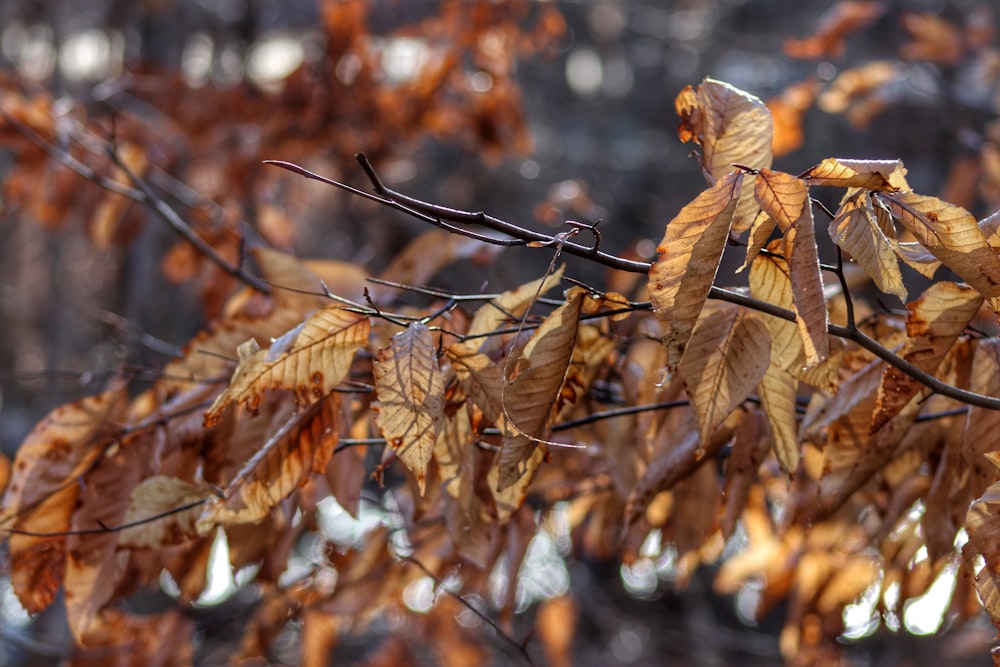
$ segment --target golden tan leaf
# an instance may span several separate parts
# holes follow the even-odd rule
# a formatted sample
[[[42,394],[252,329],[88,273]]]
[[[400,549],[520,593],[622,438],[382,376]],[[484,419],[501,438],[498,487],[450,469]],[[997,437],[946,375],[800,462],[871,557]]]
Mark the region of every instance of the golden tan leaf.
[[[774,254],[757,256],[753,261],[749,276],[749,286],[751,295],[757,299],[790,310],[795,310],[789,264],[785,259]],[[774,317],[763,315],[762,319],[771,337],[771,365],[792,372],[800,370],[804,363],[804,343],[798,332],[796,323]],[[775,241],[769,248],[780,249],[780,241]]]
[[[269,350],[261,350],[255,341],[251,339],[239,347],[240,360],[229,386],[215,401],[205,415],[206,427],[218,424],[226,407],[233,402],[242,404],[252,413],[258,409],[264,392],[268,390],[283,389],[294,391],[299,402],[308,405],[324,397],[337,386],[347,374],[357,350],[367,342],[371,325],[368,317],[361,317],[338,306],[327,306],[310,317],[306,321],[274,341]]]
[[[544,446],[540,441],[546,439],[557,410],[562,386],[566,377],[577,337],[582,305],[586,292],[581,288],[572,288],[568,293],[566,302],[548,316],[525,346],[519,359],[530,366],[507,384],[502,395],[504,414],[502,429],[504,433],[504,443],[495,465],[498,470],[497,491],[502,491],[530,473],[525,464],[530,460],[537,446]]]
[[[491,261],[502,251],[502,247],[439,229],[431,229],[418,236],[399,252],[394,255],[391,264],[379,275],[380,279],[405,285],[423,286],[443,268],[450,265],[459,259],[474,257],[483,262]],[[375,302],[386,303],[392,301],[400,292],[399,288],[375,283],[368,289]]]
[[[491,333],[505,324],[510,325],[518,318],[522,317],[530,305],[538,297],[544,294],[559,284],[565,271],[565,265],[561,265],[553,272],[539,279],[525,284],[504,293],[479,308],[474,315],[466,335],[475,336]],[[481,341],[474,338],[464,345],[471,345],[471,349],[485,351],[491,338],[486,338]]]
[[[822,86],[822,82],[815,76],[810,79],[791,84],[778,96],[769,99],[766,104],[772,115],[774,127],[774,135],[772,143],[772,152],[776,158],[797,150],[803,145],[805,138],[803,127],[803,116],[811,107]]]
[[[342,622],[336,615],[327,613],[321,610],[307,608],[304,612],[302,618],[301,643],[301,667],[328,667],[331,663],[332,652],[337,643],[339,637],[338,628]]]
[[[421,493],[424,494],[427,469],[432,457],[443,417],[443,397],[445,386],[445,378],[438,365],[433,335],[422,322],[414,322],[392,338],[389,345],[379,351],[374,371],[378,410],[376,420],[385,438],[401,461],[416,477]]]
[[[989,245],[974,216],[960,207],[949,204],[939,199],[910,192],[893,194],[880,192],[878,199],[886,204],[894,217],[928,250],[959,276],[985,296],[994,311],[1000,312],[1000,257]]]
[[[732,304],[725,304],[704,311],[695,328],[689,345],[678,366],[678,373],[683,378],[688,395],[695,409],[698,419],[701,442],[708,443],[713,432],[734,409],[743,402],[764,376],[769,363],[770,339],[767,328],[759,318]]]
[[[701,165],[709,183],[714,183],[733,171],[736,164],[755,169],[771,167],[773,126],[770,112],[761,100],[728,84],[706,78],[695,92],[689,85],[675,99],[675,107],[681,118],[679,134],[682,141],[694,140],[702,146]],[[749,228],[759,208],[751,197],[752,179],[745,179],[733,225],[735,231],[742,232]]]
[[[493,424],[499,424],[503,415],[502,389],[504,382],[503,369],[485,354],[478,352],[470,352],[466,343],[456,343],[445,349],[455,372],[472,403],[482,411],[487,421]]]
[[[94,464],[115,432],[114,424],[122,419],[127,405],[127,389],[124,383],[119,383],[104,393],[56,408],[37,424],[19,448],[13,464],[13,472],[5,493],[0,518],[0,527],[39,533],[59,533],[70,529],[80,490],[80,476]],[[66,535],[45,536],[11,535],[9,540],[10,576],[14,591],[28,613],[39,613],[51,603],[63,582],[66,552]]]
[[[852,257],[866,272],[881,291],[894,295],[905,301],[907,294],[900,271],[898,258],[892,242],[884,229],[880,226],[866,191],[861,188],[847,192],[829,228],[829,233],[832,240]]]
[[[793,175],[784,172],[774,171],[765,168],[760,170],[754,182],[754,194],[762,210],[773,219],[784,233],[803,216],[803,211],[810,206],[807,184],[801,179]]]
[[[289,410],[276,413],[272,420],[275,429],[257,452],[250,458],[224,491],[224,497],[209,502],[198,520],[197,529],[204,536],[217,525],[256,522],[267,516],[271,509],[307,481],[311,474],[325,471],[339,439],[339,425],[340,399],[338,394],[332,392],[324,399],[313,404],[299,414],[290,414]]]
[[[749,235],[746,252],[743,264],[738,268],[737,273],[742,272],[751,265],[762,249],[766,246],[771,235],[776,226],[775,221],[768,215],[764,211],[760,211],[756,217],[749,231]]]
[[[70,660],[62,662],[69,667],[130,667],[159,666],[182,667],[193,663],[195,622],[178,609],[169,609],[165,612],[146,615],[132,615],[116,609],[102,609],[81,641],[73,648]]]
[[[798,468],[799,458],[799,445],[796,416],[796,395],[798,382],[788,371],[771,363],[761,381],[758,389],[761,401],[761,406],[767,417],[773,442],[775,455],[783,471],[790,475]]]
[[[900,160],[860,160],[833,158],[826,158],[819,164],[805,171],[800,176],[808,185],[820,185],[850,188],[860,188],[867,191],[886,191],[893,192],[910,189],[905,177],[907,171]]]
[[[906,305],[908,309],[907,329],[908,341],[898,355],[920,369],[933,374],[957,339],[964,331],[983,303],[983,297],[975,289],[951,282],[940,282],[932,285],[916,300]],[[871,425],[871,433],[876,432],[898,413],[923,387],[921,383],[895,367],[888,367],[882,379]]]
[[[960,28],[944,18],[933,13],[923,13],[905,12],[902,17],[902,24],[914,40],[903,45],[900,50],[902,57],[908,60],[930,61],[952,66],[958,64],[963,58],[965,51],[964,39]]]
[[[550,667],[572,667],[571,650],[576,628],[579,611],[571,595],[565,594],[560,596],[546,600],[539,605],[535,624],[538,637],[545,651]]]
[[[184,543],[199,536],[195,523],[203,510],[201,501],[214,496],[214,490],[206,484],[194,484],[178,478],[161,475],[156,475],[143,480],[133,491],[131,501],[122,522],[125,525],[155,517],[160,518],[119,532],[118,546],[135,549],[157,548]],[[177,512],[178,508],[194,504],[190,508]]]
[[[676,217],[668,223],[663,239],[657,249],[659,256],[650,269],[648,286],[650,298],[658,317],[667,324],[668,331],[663,341],[668,349],[668,366],[673,369],[680,359],[715,278],[728,237],[738,201],[738,195],[743,179],[742,172],[733,172],[719,180],[684,207]]]

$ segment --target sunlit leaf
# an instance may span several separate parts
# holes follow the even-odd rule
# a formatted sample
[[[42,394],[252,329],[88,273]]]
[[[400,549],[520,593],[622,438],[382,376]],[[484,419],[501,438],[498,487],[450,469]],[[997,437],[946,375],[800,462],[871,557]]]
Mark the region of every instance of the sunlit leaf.
[[[992,485],[969,507],[964,526],[970,539],[963,549],[963,554],[967,562],[972,563],[977,555],[981,555],[985,561],[985,566],[976,574],[976,586],[984,606],[995,626],[1000,627],[1000,481]]]
[[[974,216],[960,207],[944,202],[939,199],[910,192],[893,194],[881,192],[877,197],[886,204],[894,217],[928,250],[959,276],[986,297],[994,311],[1000,311],[1000,257],[989,245]]]
[[[796,396],[798,381],[786,370],[771,363],[761,380],[758,388],[762,408],[766,415],[773,440],[773,448],[778,462],[786,473],[791,474],[797,469],[799,461],[799,445],[796,415]]]
[[[916,300],[908,304],[907,332],[908,341],[898,355],[923,371],[934,374],[951,347],[969,324],[983,302],[983,296],[970,287],[950,282],[940,282],[932,285]],[[895,367],[888,367],[883,377],[871,426],[871,433],[879,430],[907,403],[924,387],[920,382]]]
[[[845,40],[849,35],[870,24],[885,12],[886,8],[882,3],[869,0],[841,0],[830,6],[820,19],[816,32],[803,39],[789,39],[785,41],[783,47],[786,55],[792,58],[805,59],[836,58],[844,52]]]
[[[994,482],[997,470],[983,455],[998,448],[994,439],[1000,431],[1000,411],[992,410],[977,406],[969,406],[964,429],[961,451],[966,464],[977,478],[977,485],[981,491],[984,482]],[[977,341],[969,384],[969,390],[985,396],[1000,396],[1000,339],[993,337]]]
[[[657,316],[667,324],[668,332],[664,340],[669,352],[669,367],[675,367],[682,355],[714,281],[737,206],[739,189],[743,180],[743,173],[734,172],[721,179],[684,207],[676,217],[668,223],[664,237],[657,249],[660,255],[649,271],[649,295]]]
[[[310,404],[325,396],[344,379],[358,349],[367,342],[371,326],[369,318],[359,316],[338,306],[329,306],[313,314],[309,319],[274,342],[269,350],[261,350],[254,340],[249,341],[239,347],[240,360],[229,386],[216,400],[205,415],[206,426],[217,425],[226,407],[235,402],[244,405],[249,412],[258,410],[264,391],[282,389],[294,391],[300,403]]]
[[[477,336],[493,332],[504,324],[513,325],[526,311],[532,302],[555,287],[561,282],[565,269],[564,265],[559,267],[553,272],[537,280],[524,284],[513,290],[504,293],[480,307],[476,312],[467,332],[467,336]],[[494,339],[486,338],[481,340],[471,339],[474,349],[481,349]]]
[[[743,402],[764,376],[768,366],[770,347],[770,338],[767,328],[759,318],[734,305],[727,305],[705,310],[695,328],[689,345],[678,367],[678,373],[683,378],[687,392],[694,406],[698,419],[701,442],[708,443],[712,434],[733,409]]]
[[[675,107],[681,118],[679,134],[682,141],[697,141],[702,147],[701,165],[709,183],[714,183],[734,170],[735,164],[755,169],[771,167],[773,127],[770,112],[761,100],[728,84],[711,79],[705,79],[696,91],[689,86],[682,91],[675,100]],[[732,228],[739,233],[748,229],[759,209],[750,195],[752,191],[752,179],[745,179]]]
[[[888,191],[892,192],[910,189],[905,177],[907,171],[900,160],[858,160],[834,158],[826,158],[819,164],[802,173],[799,177],[806,181],[809,185],[821,185],[851,188],[860,188],[867,191]]]
[[[790,310],[795,310],[789,264],[785,259],[774,254],[757,256],[753,261],[749,275],[749,286],[751,295],[757,299]],[[762,319],[770,334],[771,342],[771,365],[789,371],[798,371],[804,365],[804,344],[795,322],[764,315]],[[780,242],[776,241],[769,247],[773,250],[780,249]]]
[[[379,351],[374,370],[378,412],[376,420],[385,438],[401,461],[415,476],[423,494],[428,465],[432,457],[443,417],[443,396],[446,380],[439,368],[433,336],[427,326],[419,322],[414,322],[392,338],[389,345]]]
[[[832,240],[852,257],[866,272],[881,291],[894,295],[905,301],[907,294],[900,270],[897,255],[889,238],[879,224],[866,192],[860,188],[846,194],[829,228],[829,233]]]
[[[275,415],[276,429],[255,454],[250,458],[224,491],[223,497],[209,502],[198,520],[197,529],[202,534],[207,534],[214,526],[222,524],[256,522],[267,516],[271,509],[307,481],[311,474],[324,472],[338,442],[339,431],[338,420],[340,401],[338,394],[332,393],[324,399],[313,404],[299,414],[290,414],[289,410]]]

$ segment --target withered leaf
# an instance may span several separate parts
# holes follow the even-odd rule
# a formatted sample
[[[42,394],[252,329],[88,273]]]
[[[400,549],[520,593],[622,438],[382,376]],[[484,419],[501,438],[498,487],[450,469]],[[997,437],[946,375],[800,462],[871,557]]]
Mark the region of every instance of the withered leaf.
[[[547,317],[523,349],[520,359],[529,366],[508,383],[503,392],[503,423],[504,441],[495,466],[497,470],[496,491],[501,492],[523,478],[531,478],[535,472],[528,466],[537,447],[543,447],[558,405],[561,388],[566,377],[577,337],[582,305],[586,291],[581,288],[574,288],[569,291],[567,301]]]
[[[203,509],[200,502],[215,495],[214,490],[207,485],[193,483],[180,479],[163,475],[155,475],[144,480],[135,488],[127,511],[122,521],[123,525],[155,518],[156,520],[119,531],[118,546],[136,549],[161,547],[183,543],[199,536],[196,526],[196,522]],[[176,509],[193,504],[193,506],[177,513]]]
[[[932,285],[915,301],[907,304],[909,315],[907,321],[907,343],[899,353],[902,358],[928,373],[934,373],[952,346],[978,311],[984,297],[972,288],[951,282],[940,282]],[[870,429],[872,433],[877,431],[902,409],[923,387],[920,382],[895,367],[888,367],[882,379]]]
[[[989,245],[985,236],[976,219],[966,210],[933,197],[918,194],[911,191],[899,193],[880,193],[876,196],[886,204],[893,216],[931,253],[984,296],[994,311],[1000,312],[1000,257]]]
[[[860,160],[833,158],[826,158],[819,164],[802,173],[799,177],[811,185],[821,185],[851,188],[860,188],[867,191],[887,191],[892,192],[909,190],[910,188],[905,178],[906,170],[900,160]]]
[[[215,401],[205,415],[206,427],[218,424],[226,407],[235,402],[242,404],[252,413],[259,407],[263,392],[268,390],[285,389],[294,391],[300,403],[310,404],[325,396],[347,376],[356,351],[367,342],[371,326],[369,318],[359,316],[334,304],[318,311],[304,322],[275,341],[269,350],[262,350],[252,339],[239,347],[240,360],[229,386]]]
[[[668,223],[663,239],[657,249],[659,257],[650,269],[648,287],[651,301],[658,317],[667,324],[668,332],[664,340],[668,350],[668,364],[673,369],[680,359],[715,278],[736,209],[739,192],[744,176],[741,172],[733,172],[718,181],[685,206],[675,218]]]
[[[866,272],[881,291],[894,295],[905,301],[907,293],[901,274],[897,252],[889,235],[892,231],[881,226],[869,199],[867,192],[860,188],[847,192],[829,228],[829,233],[832,240],[852,257]]]
[[[678,366],[678,373],[683,378],[685,386],[698,418],[701,443],[708,443],[713,432],[734,409],[743,402],[760,381],[767,370],[771,343],[767,328],[758,317],[731,303],[716,307],[706,308],[695,327],[690,343]]]
[[[714,183],[734,170],[736,164],[754,169],[771,167],[773,126],[770,112],[761,100],[728,84],[711,79],[705,79],[696,91],[689,86],[682,91],[675,100],[675,107],[681,118],[679,134],[682,141],[695,141],[702,146],[701,164],[708,182]],[[743,182],[740,199],[733,224],[734,231],[742,232],[749,228],[759,208],[750,195],[752,191],[752,178]]]
[[[419,322],[414,322],[392,338],[389,345],[379,351],[374,370],[376,392],[379,408],[376,420],[385,438],[401,461],[415,475],[422,494],[424,492],[427,469],[433,454],[443,416],[443,397],[445,386],[445,377],[439,368],[433,336],[427,326]]]
[[[271,509],[307,481],[311,473],[324,473],[338,441],[340,402],[339,394],[331,393],[324,399],[313,404],[301,413],[285,417],[285,421],[247,462],[224,491],[224,497],[210,501],[203,511],[197,523],[198,532],[204,536],[217,525],[256,522],[267,516]]]

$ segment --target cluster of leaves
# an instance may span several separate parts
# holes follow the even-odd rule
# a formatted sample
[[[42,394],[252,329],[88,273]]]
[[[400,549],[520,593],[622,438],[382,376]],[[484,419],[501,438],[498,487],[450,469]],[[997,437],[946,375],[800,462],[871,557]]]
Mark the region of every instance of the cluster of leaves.
[[[652,550],[674,552],[673,580],[682,587],[701,564],[717,564],[716,591],[759,588],[758,618],[788,602],[780,650],[793,665],[835,662],[847,605],[873,597],[872,614],[898,626],[905,605],[948,576],[955,579],[947,613],[964,620],[985,611],[1000,626],[999,461],[990,435],[1000,424],[1000,213],[978,220],[962,207],[910,190],[902,163],[830,158],[798,175],[771,169],[776,150],[774,107],[719,81],[708,80],[676,97],[682,141],[696,141],[707,186],[668,223],[653,265],[602,252],[596,224],[549,236],[481,214],[427,204],[388,189],[364,161],[375,194],[353,191],[440,227],[415,240],[374,280],[357,264],[301,259],[259,246],[252,251],[256,273],[236,262],[242,237],[229,195],[265,202],[274,176],[241,179],[253,154],[296,155],[303,141],[354,142],[338,148],[388,150],[426,124],[443,132],[473,132],[486,145],[516,146],[523,130],[515,88],[492,102],[488,127],[456,112],[473,102],[464,52],[501,82],[511,74],[507,40],[523,41],[509,14],[491,3],[452,3],[420,29],[442,37],[474,32],[406,91],[379,80],[360,2],[326,3],[327,71],[358,66],[340,95],[296,83],[323,70],[305,66],[266,100],[303,110],[294,123],[241,89],[219,92],[212,112],[174,108],[192,142],[174,144],[164,164],[190,181],[245,184],[244,193],[207,190],[222,206],[185,194],[146,161],[164,149],[151,130],[121,116],[111,143],[76,117],[4,80],[2,133],[20,148],[24,170],[5,192],[44,221],[64,223],[70,199],[61,173],[28,142],[106,188],[90,228],[97,242],[116,240],[127,230],[128,198],[151,205],[168,220],[174,211],[157,192],[186,207],[190,235],[165,266],[176,271],[180,251],[228,279],[211,282],[214,319],[144,392],[130,391],[127,372],[98,395],[58,407],[36,426],[11,463],[0,457],[0,518],[14,591],[30,614],[49,608],[63,590],[77,664],[188,664],[196,626],[183,610],[205,592],[212,546],[224,535],[232,568],[252,574],[261,598],[232,661],[263,657],[289,621],[300,621],[302,664],[323,665],[338,639],[364,631],[386,612],[402,612],[407,620],[376,652],[372,664],[409,664],[425,649],[443,664],[479,664],[487,658],[485,632],[453,621],[470,612],[507,630],[511,651],[530,661],[528,649],[510,637],[518,572],[533,538],[564,522],[574,553],[634,563]],[[500,294],[455,294],[421,287],[459,257],[493,256],[502,244],[555,254],[547,274]],[[537,610],[536,633],[552,663],[566,664],[575,611],[569,597],[554,597]],[[323,527],[329,497],[358,519],[375,485],[388,518],[370,530],[345,535]],[[609,267],[615,286],[639,279],[628,295],[575,284],[558,296],[568,255]],[[208,120],[220,113],[266,129],[243,162],[220,161],[218,147],[234,139]],[[161,582],[165,571],[176,585],[177,607],[142,617],[125,612],[124,600]],[[811,45],[788,45],[810,58],[832,53],[851,21],[842,16]],[[424,615],[406,611],[405,590],[429,578],[441,593]],[[715,283],[726,252],[739,255],[748,285],[725,289]],[[868,281],[875,291],[908,302],[905,311],[873,306],[856,295]],[[305,541],[318,544],[304,573],[289,570],[289,554]],[[840,188],[841,204],[832,212],[811,198],[812,188]],[[555,14],[543,15],[538,33],[548,39],[560,31]],[[911,299],[909,270],[935,282]],[[873,3],[839,3],[842,11],[879,14]],[[198,164],[224,176],[203,179],[181,165]],[[510,575],[499,596],[489,588],[501,569]],[[344,123],[356,121],[361,135],[328,129]],[[377,132],[367,116],[393,118]],[[835,249],[817,238],[823,221]],[[499,130],[495,118],[517,119]]]
[[[399,282],[424,283],[437,269],[426,248],[484,243],[434,229],[392,265],[365,300],[357,275],[336,262],[303,262],[276,251],[253,251],[270,296],[247,289],[230,298],[221,319],[190,342],[153,388],[131,399],[122,381],[100,395],[58,408],[35,428],[14,460],[2,507],[14,589],[28,612],[42,611],[64,589],[70,626],[82,649],[133,640],[159,659],[178,648],[193,628],[173,611],[163,623],[127,617],[113,603],[169,571],[185,601],[197,599],[206,584],[206,562],[217,528],[226,531],[233,568],[257,563],[264,600],[238,655],[257,656],[289,617],[343,632],[356,631],[387,606],[399,605],[404,586],[425,575],[456,579],[462,593],[481,592],[501,557],[517,566],[553,504],[564,503],[580,549],[633,559],[652,530],[677,550],[681,584],[699,564],[715,562],[741,525],[750,546],[722,563],[717,583],[724,592],[755,578],[763,585],[761,608],[787,598],[791,607],[781,645],[787,659],[804,664],[828,657],[843,626],[842,610],[870,588],[901,587],[897,600],[879,594],[884,613],[898,615],[906,599],[920,595],[945,567],[976,574],[958,580],[951,605],[962,618],[978,612],[977,595],[998,621],[995,540],[999,470],[989,457],[997,421],[1000,338],[984,332],[1000,304],[999,214],[980,221],[957,206],[910,191],[900,163],[829,159],[798,176],[771,170],[771,116],[761,101],[723,83],[709,80],[678,95],[682,139],[695,140],[709,185],[668,224],[654,265],[616,260],[567,233],[541,240],[524,229],[520,241],[648,274],[648,304],[575,285],[542,316],[531,315],[563,278],[563,269],[498,295],[443,295],[425,308],[389,312]],[[345,544],[327,536],[328,547],[306,578],[278,583],[295,538],[317,529],[319,500],[331,495],[351,514],[357,513],[371,448],[382,455],[374,473],[400,506],[402,543],[383,527]],[[888,294],[906,298],[900,263],[931,277],[945,266],[966,282],[938,279],[901,312],[862,311],[851,299],[844,267],[820,264],[811,187],[845,188],[840,209],[829,214],[829,236]],[[722,289],[713,282],[727,243],[745,236],[749,289]],[[377,195],[415,212],[433,209],[390,191],[374,177]],[[964,525],[970,540],[961,552],[953,545]]]

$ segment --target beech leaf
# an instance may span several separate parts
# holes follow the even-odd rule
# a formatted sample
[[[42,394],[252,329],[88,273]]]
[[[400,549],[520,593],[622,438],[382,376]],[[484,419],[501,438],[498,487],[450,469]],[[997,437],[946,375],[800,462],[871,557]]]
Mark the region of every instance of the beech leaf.
[[[847,193],[829,227],[830,239],[850,255],[866,272],[881,291],[894,295],[905,301],[907,297],[907,291],[902,279],[897,252],[893,247],[893,241],[887,232],[892,233],[891,229],[883,229],[876,216],[866,191],[859,188]]]
[[[658,317],[669,327],[664,341],[668,349],[668,366],[673,369],[679,361],[714,281],[737,206],[739,189],[743,180],[742,172],[732,172],[686,205],[675,218],[668,223],[664,236],[658,248],[659,257],[650,269],[648,287],[651,301]]]
[[[678,366],[678,370],[697,415],[701,442],[706,444],[714,431],[736,406],[742,403],[763,378],[769,364],[770,338],[766,327],[759,318],[732,304],[704,310],[695,328],[689,345]]]
[[[983,296],[971,287],[950,282],[940,282],[932,285],[916,300],[908,304],[909,315],[907,319],[907,342],[898,355],[921,370],[933,374],[957,339],[964,331],[983,303]],[[890,420],[925,386],[896,367],[888,367],[883,376],[870,429],[873,434]]]
[[[876,196],[886,204],[893,216],[929,251],[950,269],[984,295],[994,311],[1000,312],[1000,257],[990,246],[984,233],[974,216],[964,209],[936,198],[911,192],[897,193],[881,193]]]
[[[123,525],[158,517],[154,520],[119,532],[118,546],[136,549],[147,548],[157,548],[184,543],[199,536],[196,526],[197,520],[203,509],[201,501],[213,497],[216,492],[207,484],[195,484],[178,478],[161,475],[156,475],[142,481],[134,490],[128,509],[122,521]],[[193,504],[194,506],[178,512],[178,508]]]
[[[906,170],[900,160],[857,160],[833,158],[826,158],[819,164],[802,173],[800,177],[811,185],[820,185],[850,188],[860,188],[867,191],[887,191],[892,192],[910,190],[909,186],[905,178]]]
[[[702,147],[701,165],[709,183],[714,183],[733,171],[736,164],[755,169],[770,167],[772,162],[773,123],[770,111],[760,99],[721,81],[705,78],[696,91],[689,86],[682,91],[675,100],[675,107],[681,118],[679,134],[682,141],[697,141]],[[743,182],[740,200],[733,224],[734,231],[742,232],[749,228],[759,208],[750,196],[753,187],[751,178]]]
[[[261,350],[255,340],[248,341],[239,347],[239,362],[229,386],[215,401],[205,415],[205,426],[217,425],[226,407],[234,402],[242,404],[251,414],[258,409],[264,392],[268,390],[283,389],[295,391],[297,400],[303,404],[310,404],[325,396],[345,378],[358,349],[368,341],[371,324],[369,318],[359,316],[338,306],[329,306],[318,311],[297,327],[276,340],[270,350]]]
[[[443,400],[445,378],[438,365],[433,335],[425,324],[415,322],[392,338],[389,345],[379,351],[374,370],[378,410],[376,420],[385,438],[401,461],[416,477],[421,493],[424,493],[428,465],[433,455],[443,416]]]

